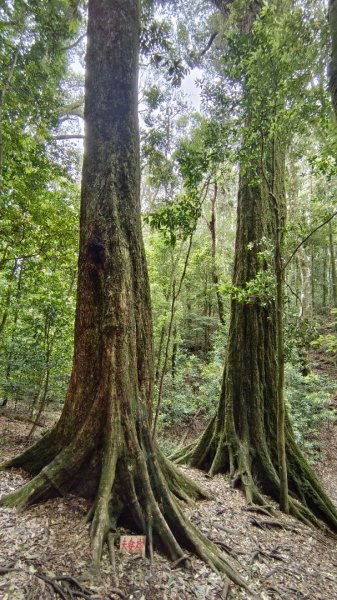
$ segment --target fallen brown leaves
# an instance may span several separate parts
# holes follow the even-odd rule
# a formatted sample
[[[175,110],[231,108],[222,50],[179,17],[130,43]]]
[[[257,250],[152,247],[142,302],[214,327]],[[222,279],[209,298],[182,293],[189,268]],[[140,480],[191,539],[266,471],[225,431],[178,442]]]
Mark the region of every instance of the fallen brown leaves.
[[[191,556],[187,570],[181,563],[175,566],[156,552],[152,563],[147,559],[125,556],[116,551],[115,574],[112,569],[107,551],[103,557],[100,581],[90,571],[91,557],[88,530],[84,520],[89,506],[86,501],[71,495],[61,498],[55,498],[21,513],[11,509],[0,509],[0,596],[1,600],[18,599],[23,600],[54,599],[62,597],[51,582],[59,586],[67,599],[74,597],[87,597],[93,600],[124,597],[130,600],[249,599],[246,591],[230,585],[197,559]],[[309,529],[277,511],[277,507],[273,505],[275,512],[272,517],[257,508],[248,509],[241,491],[231,489],[226,479],[220,475],[211,480],[200,472],[182,469],[213,494],[215,500],[199,503],[196,508],[187,508],[190,519],[217,544],[231,555],[233,561],[247,578],[250,586],[256,590],[262,600],[282,599],[337,600],[337,546],[334,538]],[[17,421],[8,423],[3,416],[0,420],[0,430],[6,438],[2,445],[2,457],[15,453],[24,442],[25,424]],[[0,473],[0,493],[7,493],[23,483],[26,475],[17,471]],[[336,474],[330,474],[330,485],[334,479],[336,488]]]

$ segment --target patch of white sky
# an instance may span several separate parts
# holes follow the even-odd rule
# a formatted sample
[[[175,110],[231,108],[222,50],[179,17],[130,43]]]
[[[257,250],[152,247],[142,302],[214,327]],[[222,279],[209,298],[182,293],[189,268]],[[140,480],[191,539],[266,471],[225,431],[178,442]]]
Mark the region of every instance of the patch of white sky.
[[[195,110],[198,112],[200,111],[201,103],[201,87],[197,83],[197,81],[201,81],[203,77],[203,71],[199,68],[194,68],[185,76],[182,82],[181,88]]]

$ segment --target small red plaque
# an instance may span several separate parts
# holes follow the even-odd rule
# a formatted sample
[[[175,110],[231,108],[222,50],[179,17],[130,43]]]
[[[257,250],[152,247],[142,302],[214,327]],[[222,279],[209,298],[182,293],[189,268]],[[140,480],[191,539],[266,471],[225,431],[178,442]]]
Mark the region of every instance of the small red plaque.
[[[129,536],[125,535],[120,537],[120,551],[125,554],[137,554],[141,556],[145,557],[146,536]]]

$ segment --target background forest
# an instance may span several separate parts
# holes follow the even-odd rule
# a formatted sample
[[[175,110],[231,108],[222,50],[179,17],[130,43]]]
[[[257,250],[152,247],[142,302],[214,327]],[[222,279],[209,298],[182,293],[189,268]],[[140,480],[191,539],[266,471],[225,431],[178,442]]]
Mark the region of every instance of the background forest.
[[[192,423],[205,423],[214,412],[219,396],[228,328],[231,296],[245,303],[255,297],[266,303],[277,293],[268,265],[273,250],[268,239],[260,239],[261,271],[242,292],[232,284],[239,168],[249,163],[258,132],[262,139],[275,131],[286,150],[286,178],[287,219],[283,239],[285,292],[284,305],[286,357],[286,397],[297,439],[304,444],[312,460],[320,458],[316,433],[322,420],[335,418],[329,407],[336,384],[330,377],[314,375],[309,356],[322,347],[337,361],[337,298],[335,196],[337,187],[336,128],[328,87],[329,35],[325,1],[306,1],[265,2],[248,41],[240,32],[241,0],[236,3],[225,26],[212,4],[199,0],[191,5],[182,0],[153,7],[151,2],[143,2],[140,106],[143,227],[151,284],[155,355],[154,425],[168,454],[185,438]],[[33,428],[45,410],[60,411],[66,391],[72,360],[77,271],[80,172],[83,131],[83,88],[86,16],[77,2],[58,1],[39,3],[18,1],[1,6],[0,53],[1,72],[0,89],[0,401],[3,408],[30,414]]]

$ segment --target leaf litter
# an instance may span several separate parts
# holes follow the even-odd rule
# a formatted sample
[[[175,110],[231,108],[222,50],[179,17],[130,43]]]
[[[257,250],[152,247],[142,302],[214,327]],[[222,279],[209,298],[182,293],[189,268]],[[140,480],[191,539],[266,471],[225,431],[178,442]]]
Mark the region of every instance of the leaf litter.
[[[131,600],[225,600],[254,598],[216,574],[200,560],[191,555],[187,569],[180,564],[176,567],[156,551],[152,563],[146,558],[123,555],[115,548],[115,570],[111,565],[108,551],[103,554],[100,580],[92,573],[89,534],[85,519],[90,504],[85,500],[69,494],[62,498],[54,498],[21,512],[6,508],[0,509],[0,600],[38,600],[82,598],[93,600],[125,598]],[[190,519],[221,548],[230,555],[232,561],[245,577],[249,586],[261,600],[285,599],[290,600],[337,600],[337,538],[329,534],[316,531],[279,512],[275,503],[269,501],[278,515],[271,517],[258,507],[248,507],[241,492],[230,487],[228,479],[220,474],[212,479],[197,470],[182,468],[183,472],[190,476],[211,493],[214,499],[184,508]],[[25,447],[25,437],[30,426],[23,420],[17,421],[5,416],[0,416],[0,430],[3,434],[0,447],[2,460],[17,453]],[[27,475],[19,470],[0,472],[0,494],[9,493],[27,481]],[[321,473],[328,490],[336,493],[337,473],[329,470],[325,463]],[[330,448],[337,443],[337,426],[329,430]]]

